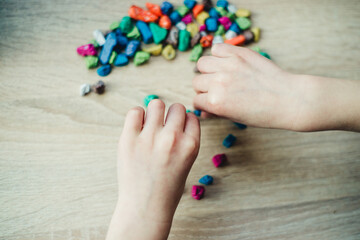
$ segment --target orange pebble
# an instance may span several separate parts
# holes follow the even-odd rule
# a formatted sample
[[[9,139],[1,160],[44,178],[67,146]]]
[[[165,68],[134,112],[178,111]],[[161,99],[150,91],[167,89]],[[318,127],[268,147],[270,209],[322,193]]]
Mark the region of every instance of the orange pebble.
[[[207,48],[205,47],[210,47],[212,45],[212,41],[214,37],[211,35],[205,35],[207,36],[203,36],[200,40],[200,43],[202,47]]]
[[[195,5],[193,9],[192,9],[194,17],[196,18],[199,13],[203,11],[204,7],[204,5],[200,4],[196,4],[198,5]]]
[[[170,29],[172,25],[170,18],[166,15],[162,15],[164,16],[161,16],[159,22],[159,26],[166,29]]]
[[[139,6],[132,5],[129,10],[128,13],[130,17],[136,20],[140,20],[146,22],[153,22],[157,20],[158,18],[157,16],[150,12],[142,9],[143,8],[137,7]]]
[[[162,12],[160,6],[158,5],[147,2],[146,5],[147,9],[152,13],[157,16],[160,17],[162,16]]]
[[[240,45],[244,44],[246,40],[244,35],[239,35],[231,39],[225,40],[225,43],[233,45]]]

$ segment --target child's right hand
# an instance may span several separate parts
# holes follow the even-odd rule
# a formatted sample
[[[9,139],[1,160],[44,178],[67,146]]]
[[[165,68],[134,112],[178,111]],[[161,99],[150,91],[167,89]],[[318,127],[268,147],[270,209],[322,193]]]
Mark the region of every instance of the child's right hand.
[[[315,110],[313,107],[317,105],[314,95],[315,84],[311,79],[304,77],[300,78],[295,75],[285,72],[273,63],[272,61],[249,49],[225,44],[217,44],[212,47],[212,56],[207,56],[200,58],[197,64],[198,69],[202,73],[193,79],[193,86],[197,94],[194,100],[194,107],[210,113],[228,118],[234,121],[239,122],[258,127],[278,128],[302,131],[312,130],[314,126],[310,118]]]

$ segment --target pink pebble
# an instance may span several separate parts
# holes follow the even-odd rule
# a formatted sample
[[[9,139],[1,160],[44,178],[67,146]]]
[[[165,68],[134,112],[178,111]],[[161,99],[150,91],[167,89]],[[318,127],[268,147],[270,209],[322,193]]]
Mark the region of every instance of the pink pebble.
[[[192,188],[192,197],[197,200],[199,200],[203,197],[205,192],[205,188],[203,186],[193,185]]]
[[[188,24],[192,22],[193,20],[192,16],[190,15],[192,14],[188,14],[186,15],[182,18],[182,22],[185,22],[183,23]]]
[[[93,56],[97,55],[97,51],[93,44],[87,44],[82,46],[81,46],[77,48],[77,53],[82,56],[87,56],[91,55]]]
[[[199,29],[200,33],[202,31],[206,31],[206,25],[204,24],[200,26]]]
[[[231,20],[227,17],[225,16],[218,19],[218,21],[223,25],[226,30],[228,30],[232,24]]]
[[[223,164],[227,159],[226,155],[224,154],[218,154],[214,156],[213,155],[212,161],[215,167],[217,168]]]

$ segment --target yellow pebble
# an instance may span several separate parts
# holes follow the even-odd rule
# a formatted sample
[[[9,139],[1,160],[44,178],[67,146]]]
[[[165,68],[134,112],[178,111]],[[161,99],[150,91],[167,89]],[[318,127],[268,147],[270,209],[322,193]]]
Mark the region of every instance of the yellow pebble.
[[[161,54],[162,50],[162,44],[157,44],[159,45],[154,44],[146,48],[142,48],[142,51],[149,53],[152,55],[157,56]]]
[[[168,45],[163,49],[162,54],[165,59],[170,60],[174,59],[176,55],[176,51],[175,50],[172,46],[173,45],[168,44],[170,45]]]
[[[189,23],[186,28],[187,31],[190,32],[191,37],[193,37],[197,34],[199,29],[197,24],[195,23]]]
[[[256,27],[252,28],[251,27],[251,31],[254,35],[254,41],[257,42],[259,41],[260,35],[260,28]]]
[[[201,12],[197,15],[196,20],[200,25],[203,25],[204,24],[206,19],[210,17],[209,15],[210,14],[204,11],[203,11]]]
[[[248,17],[246,18],[250,17],[251,13],[249,10],[245,9],[238,9],[236,12],[236,16],[239,17]]]

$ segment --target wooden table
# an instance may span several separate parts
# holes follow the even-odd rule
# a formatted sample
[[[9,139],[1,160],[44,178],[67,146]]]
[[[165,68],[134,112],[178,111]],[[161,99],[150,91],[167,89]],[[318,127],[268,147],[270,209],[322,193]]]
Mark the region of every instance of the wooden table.
[[[168,105],[178,101],[190,108],[194,93],[191,86],[193,63],[188,61],[189,53],[180,53],[172,63],[160,57],[153,57],[147,65],[136,67],[132,64],[123,68],[117,68],[106,78],[107,92],[101,96],[94,94],[84,97],[79,97],[79,86],[83,83],[95,83],[99,78],[94,70],[87,70],[83,59],[75,53],[76,47],[90,40],[94,29],[108,29],[110,23],[126,15],[128,7],[133,3],[144,6],[146,0],[130,1],[80,1],[5,0],[0,2],[0,116],[0,164],[1,168],[0,193],[0,239],[103,239],[116,201],[117,194],[116,171],[116,147],[126,112],[134,105],[142,105],[142,98],[148,94],[158,94]],[[243,131],[237,129],[230,121],[222,119],[202,120],[202,138],[200,154],[188,178],[185,191],[177,211],[170,236],[170,240],[203,239],[360,239],[360,134],[341,131],[308,133],[249,128]],[[339,1],[333,0],[290,0],[269,1],[265,0],[231,1],[236,5],[253,10],[253,23],[263,29],[262,38],[258,45],[267,51],[280,66],[288,71],[360,80],[360,5],[358,0]],[[215,184],[207,188],[206,199],[194,201],[189,194],[191,186],[205,173],[215,176]],[[229,156],[229,166],[215,170],[210,160],[213,154],[225,151]],[[221,141],[230,132],[239,138],[237,144],[229,150],[222,148]]]

